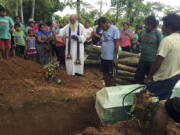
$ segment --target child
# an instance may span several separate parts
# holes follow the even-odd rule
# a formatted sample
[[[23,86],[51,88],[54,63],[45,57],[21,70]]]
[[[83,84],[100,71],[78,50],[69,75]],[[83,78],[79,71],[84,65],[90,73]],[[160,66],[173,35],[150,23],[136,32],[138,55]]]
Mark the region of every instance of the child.
[[[37,55],[36,46],[36,38],[34,36],[34,31],[33,30],[29,30],[28,33],[27,37],[26,38],[27,50],[27,54],[31,60],[35,62],[36,60],[36,53]]]
[[[16,52],[18,57],[19,56],[23,58],[25,57],[25,49],[26,45],[25,38],[25,33],[22,31],[19,23],[16,23],[15,26],[15,31],[13,32],[14,40],[14,47],[16,47]]]
[[[0,4],[0,60],[4,58],[8,58],[9,56],[9,51],[11,47],[11,37],[10,32],[12,29],[14,24],[11,18],[7,16],[7,10],[3,7]]]

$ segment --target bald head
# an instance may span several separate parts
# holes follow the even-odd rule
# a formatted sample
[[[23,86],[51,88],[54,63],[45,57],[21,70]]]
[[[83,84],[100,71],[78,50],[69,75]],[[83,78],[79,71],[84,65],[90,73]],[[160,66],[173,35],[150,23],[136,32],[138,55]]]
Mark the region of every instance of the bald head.
[[[70,17],[70,22],[71,24],[75,24],[77,22],[78,18],[76,14],[72,14]]]

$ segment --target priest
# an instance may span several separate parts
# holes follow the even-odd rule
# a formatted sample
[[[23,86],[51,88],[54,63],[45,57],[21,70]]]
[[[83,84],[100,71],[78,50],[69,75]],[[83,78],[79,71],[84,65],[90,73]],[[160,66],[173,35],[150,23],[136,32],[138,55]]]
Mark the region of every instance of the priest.
[[[86,39],[86,31],[83,25],[78,22],[78,18],[77,15],[73,14],[74,15],[71,15],[69,20],[69,24],[68,24],[61,30],[60,35],[65,37],[66,41],[65,57],[66,69],[68,75],[76,75],[80,76],[84,74],[84,43]]]

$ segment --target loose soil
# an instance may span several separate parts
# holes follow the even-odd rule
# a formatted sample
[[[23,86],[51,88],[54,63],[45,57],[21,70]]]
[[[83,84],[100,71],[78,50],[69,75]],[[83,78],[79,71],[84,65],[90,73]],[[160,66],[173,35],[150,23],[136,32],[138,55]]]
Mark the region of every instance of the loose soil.
[[[97,68],[86,67],[85,76],[80,77],[74,76],[68,76],[63,69],[57,72],[57,77],[63,81],[61,85],[50,83],[49,84],[45,78],[45,72],[40,65],[30,61],[17,58],[11,58],[7,60],[0,61],[0,135],[141,135],[137,120],[133,120],[126,122],[119,122],[113,125],[105,127],[102,127],[96,113],[94,106],[94,97],[95,93],[103,87],[102,82],[102,75]],[[173,129],[177,134],[175,135],[180,135],[179,132],[180,127],[178,123],[177,125],[171,125],[167,128]]]
[[[17,58],[11,58],[7,60],[0,61],[0,128],[0,134],[3,135],[68,135],[73,132],[83,129],[86,127],[93,126],[98,127],[100,122],[99,123],[98,118],[94,108],[94,98],[95,92],[103,87],[101,79],[102,77],[101,73],[96,69],[90,68],[85,72],[85,76],[81,77],[73,76],[68,76],[64,70],[58,71],[57,76],[58,78],[62,79],[62,84],[60,85],[53,84],[46,81],[44,75],[44,71],[41,66],[35,63],[30,61]]]

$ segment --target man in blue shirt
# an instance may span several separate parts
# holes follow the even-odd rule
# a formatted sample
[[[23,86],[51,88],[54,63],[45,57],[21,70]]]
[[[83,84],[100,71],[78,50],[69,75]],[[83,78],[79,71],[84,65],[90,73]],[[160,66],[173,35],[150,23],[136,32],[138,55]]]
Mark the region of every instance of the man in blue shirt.
[[[118,60],[118,40],[120,36],[119,37],[119,32],[118,28],[111,24],[109,20],[107,18],[103,17],[101,17],[98,21],[99,24],[103,31],[101,39],[102,44],[101,51],[101,60],[103,75],[106,87],[113,86],[114,84],[114,77],[116,72],[116,68],[115,68],[117,64]]]

